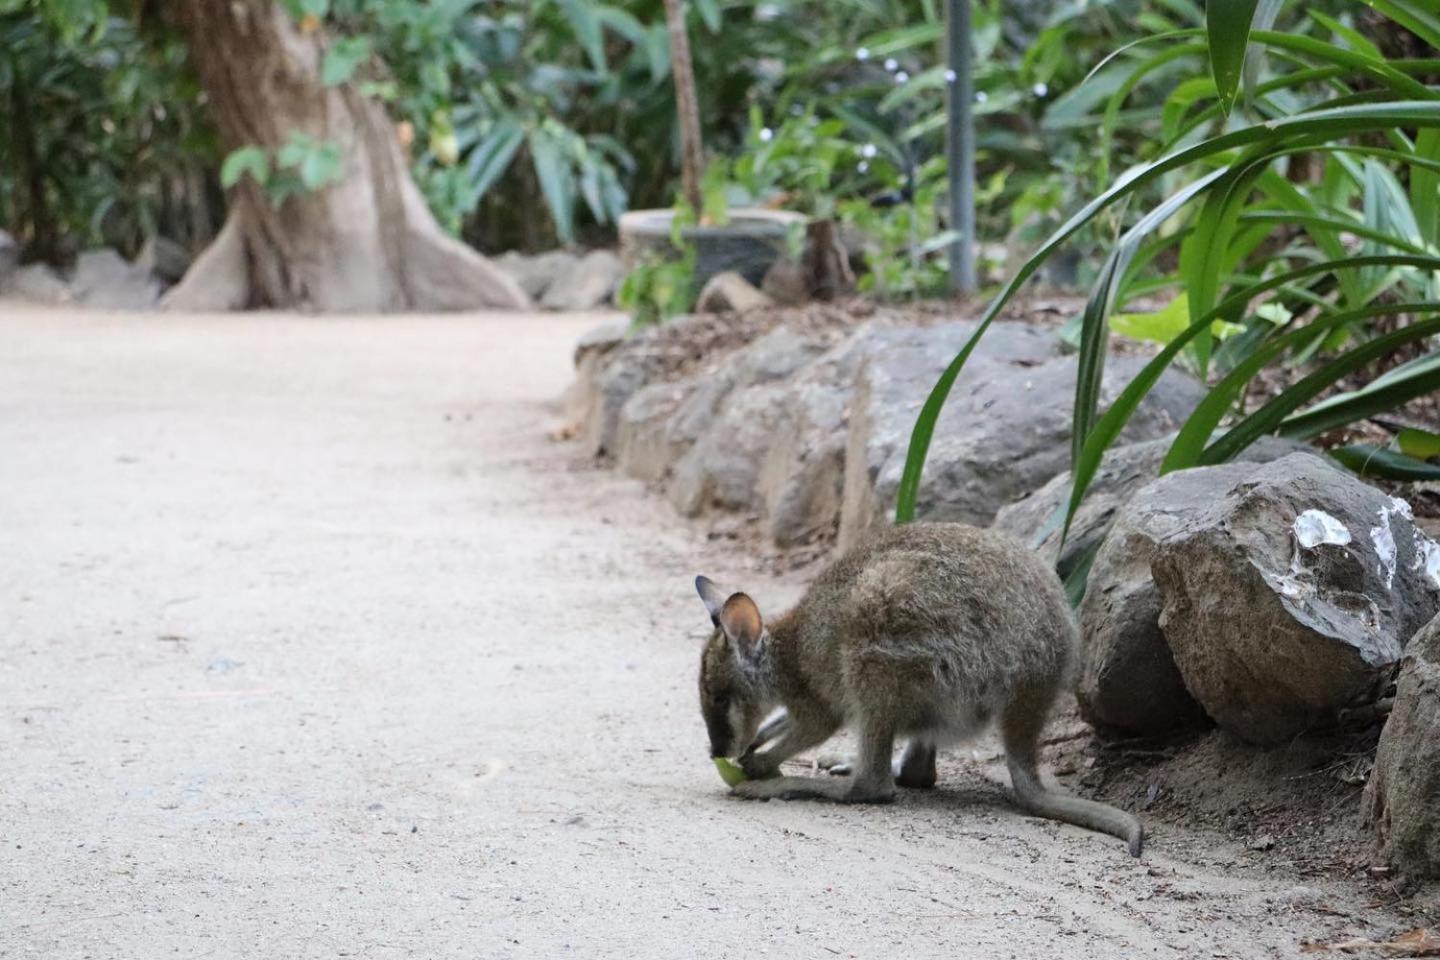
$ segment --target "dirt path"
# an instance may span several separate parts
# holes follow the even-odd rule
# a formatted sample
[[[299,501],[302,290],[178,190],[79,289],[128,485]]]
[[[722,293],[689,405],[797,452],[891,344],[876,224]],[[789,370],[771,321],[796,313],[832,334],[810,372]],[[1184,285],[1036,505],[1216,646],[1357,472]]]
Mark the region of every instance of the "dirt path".
[[[1362,890],[1332,883],[1301,887],[1231,847],[1161,832],[1144,861],[1128,860],[1117,842],[1020,816],[973,762],[948,760],[944,789],[878,810],[731,801],[708,763],[692,682],[705,621],[689,581],[698,568],[778,606],[797,588],[750,573],[633,484],[576,463],[572,451],[544,440],[545,402],[567,382],[570,345],[588,320],[547,316],[359,319],[133,317],[22,312],[0,306],[0,957],[865,957],[1294,957],[1301,939],[1394,931],[1405,919],[1366,907]]]

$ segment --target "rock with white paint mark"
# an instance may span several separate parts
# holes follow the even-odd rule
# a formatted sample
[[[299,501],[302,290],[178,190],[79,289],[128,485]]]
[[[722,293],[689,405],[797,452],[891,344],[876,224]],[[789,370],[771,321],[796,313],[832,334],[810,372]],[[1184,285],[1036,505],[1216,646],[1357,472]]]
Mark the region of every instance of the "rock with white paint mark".
[[[1400,672],[1394,706],[1384,728],[1376,754],[1374,770],[1366,791],[1366,808],[1384,857],[1413,879],[1440,877],[1440,616],[1436,617],[1411,640]]]
[[[1440,610],[1440,576],[1432,575],[1429,558],[1438,548],[1415,527],[1407,505],[1314,457],[1294,454],[1237,477],[1234,466],[1212,474],[1214,482],[1190,481],[1194,494],[1183,503],[1159,502],[1169,528],[1156,540],[1148,563],[1163,604],[1158,621],[1188,691],[1218,723],[1253,743],[1279,743],[1330,719],[1341,708],[1374,699],[1392,676],[1406,641]]]

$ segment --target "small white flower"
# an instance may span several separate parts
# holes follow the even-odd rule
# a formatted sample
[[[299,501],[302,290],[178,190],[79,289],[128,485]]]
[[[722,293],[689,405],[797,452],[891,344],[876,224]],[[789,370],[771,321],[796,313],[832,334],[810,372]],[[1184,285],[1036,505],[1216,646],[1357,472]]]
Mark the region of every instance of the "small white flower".
[[[864,173],[869,170],[869,166],[868,162],[863,160],[858,163],[856,168],[859,173]]]
[[[899,65],[897,60],[894,58],[887,58],[884,62],[884,67],[887,71],[892,72],[896,71]]]
[[[764,127],[759,132],[759,139],[763,142],[769,143],[773,138],[774,134],[772,128]]]
[[[958,78],[956,71],[952,69],[947,69],[944,73],[944,78],[946,82],[952,84],[956,82]]]
[[[1043,82],[1039,82],[1032,87],[1032,91],[1035,97],[1042,98],[1048,94],[1048,86]]]
[[[860,61],[867,61],[871,56],[869,49],[865,47],[859,47],[855,53],[856,59]]]
[[[905,71],[901,70],[895,74],[895,82],[898,84],[905,84],[909,79],[909,74]]]
[[[860,150],[861,155],[865,158],[874,158],[877,154],[877,147],[872,143],[867,143]]]
[[[984,91],[976,91],[974,98],[975,102],[983,104],[988,100],[988,94]]]

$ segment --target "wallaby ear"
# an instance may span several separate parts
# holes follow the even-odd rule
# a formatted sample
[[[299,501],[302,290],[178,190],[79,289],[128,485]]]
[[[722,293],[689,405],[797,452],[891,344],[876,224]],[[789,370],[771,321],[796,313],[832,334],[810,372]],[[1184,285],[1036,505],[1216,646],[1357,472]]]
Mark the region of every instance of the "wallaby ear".
[[[735,593],[726,600],[719,616],[719,624],[729,640],[736,645],[741,653],[748,656],[754,653],[760,642],[764,630],[762,616],[755,602],[745,593]]]
[[[705,576],[697,576],[695,580],[696,589],[705,605],[713,623],[718,626],[721,612],[726,600],[726,595],[715,583]]]

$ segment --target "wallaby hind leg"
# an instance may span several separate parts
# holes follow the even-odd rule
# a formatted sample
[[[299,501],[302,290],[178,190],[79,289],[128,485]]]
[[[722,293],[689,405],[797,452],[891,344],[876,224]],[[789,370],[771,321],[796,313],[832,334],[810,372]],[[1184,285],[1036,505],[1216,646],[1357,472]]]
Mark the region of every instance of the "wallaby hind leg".
[[[893,801],[896,792],[891,765],[894,737],[893,731],[887,728],[863,730],[861,737],[861,749],[854,775],[846,778],[786,777],[762,780],[746,780],[732,789],[735,794],[752,799],[796,799],[813,798],[845,803],[881,803]]]

